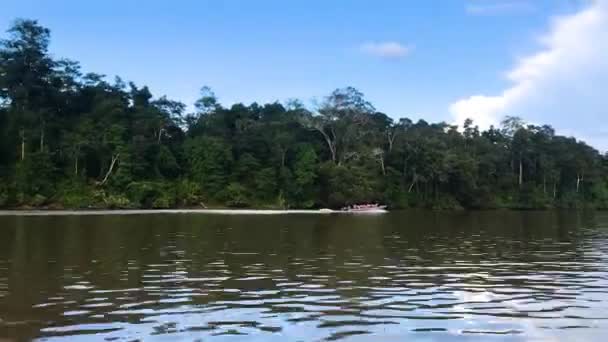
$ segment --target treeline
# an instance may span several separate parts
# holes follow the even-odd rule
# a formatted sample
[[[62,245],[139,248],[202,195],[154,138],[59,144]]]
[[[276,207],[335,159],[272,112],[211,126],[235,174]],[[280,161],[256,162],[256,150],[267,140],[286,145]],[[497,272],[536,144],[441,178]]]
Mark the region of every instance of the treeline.
[[[184,104],[162,97],[155,98],[147,87],[124,82],[118,78],[111,82],[101,75],[81,72],[78,62],[53,57],[48,51],[50,31],[32,20],[17,20],[0,43],[0,207],[128,208],[154,208],[211,206],[300,208],[339,207],[346,204],[375,201],[385,203],[394,208],[417,207],[448,208],[491,208],[608,207],[608,183],[607,158],[591,147],[573,138],[556,135],[550,126],[527,125],[516,117],[507,117],[501,127],[481,131],[468,120],[461,129],[445,123],[413,122],[406,118],[395,121],[375,108],[354,88],[337,89],[312,110],[299,102],[222,106],[209,88],[203,88],[194,113],[188,113]]]

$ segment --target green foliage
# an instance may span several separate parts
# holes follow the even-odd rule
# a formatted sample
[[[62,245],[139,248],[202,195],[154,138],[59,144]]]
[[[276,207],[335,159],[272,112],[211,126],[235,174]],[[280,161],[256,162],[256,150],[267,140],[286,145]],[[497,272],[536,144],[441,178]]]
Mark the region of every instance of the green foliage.
[[[592,188],[590,192],[590,197],[592,198],[591,202],[599,209],[608,209],[608,186],[604,183],[600,183],[598,184],[593,184]]]
[[[55,189],[54,185],[55,177],[55,165],[51,159],[50,154],[45,152],[36,152],[29,155],[25,160],[18,162],[15,168],[15,182],[17,192],[24,195],[38,195],[47,197],[52,195]]]
[[[31,199],[30,204],[35,207],[38,207],[42,206],[47,203],[48,198],[46,196],[39,194],[35,194]]]
[[[542,191],[544,190],[532,184],[527,184],[519,191],[518,195],[519,197],[516,203],[516,207],[521,208],[535,208],[544,209],[552,207],[552,201],[548,194]]]
[[[277,195],[277,178],[276,174],[275,169],[271,167],[266,167],[268,168],[263,168],[258,171],[254,173],[254,187],[256,198],[263,201],[268,202],[273,200]]]
[[[104,208],[113,209],[127,209],[135,207],[131,201],[125,196],[121,194],[109,194],[101,193],[101,202]]]
[[[463,208],[461,204],[452,196],[448,194],[441,194],[434,200],[427,203],[426,207],[437,210],[462,210]]]
[[[583,208],[584,204],[582,200],[579,195],[575,192],[570,191],[563,193],[560,197],[558,203],[557,201],[557,206],[561,208],[568,209],[572,209]]]
[[[232,156],[229,147],[218,138],[204,137],[197,137],[186,142],[186,154],[189,162],[191,179],[199,184],[204,193],[213,198],[217,198],[218,196],[228,184],[230,167],[232,163]]]
[[[126,189],[126,194],[131,204],[141,208],[167,208],[174,207],[177,201],[175,187],[171,184],[167,184],[159,182],[131,182]]]
[[[80,180],[69,180],[61,183],[58,187],[58,191],[54,200],[64,207],[71,209],[82,209],[96,206],[93,189],[84,182]]]
[[[608,157],[577,139],[557,135],[550,126],[528,125],[518,117],[507,117],[501,127],[481,131],[472,120],[466,120],[461,130],[445,123],[414,122],[406,118],[396,120],[376,110],[360,91],[351,87],[336,89],[313,110],[297,102],[222,106],[210,88],[204,87],[192,113],[186,113],[186,105],[162,97],[156,98],[146,86],[140,87],[117,78],[112,83],[99,74],[82,74],[76,62],[54,58],[49,51],[50,31],[32,20],[18,20],[8,31],[7,37],[0,42],[0,207],[61,206],[68,208],[160,208],[205,206],[307,208],[324,206],[335,207],[363,202],[381,201],[394,208],[422,207],[440,209],[481,208],[608,208]]]
[[[192,206],[199,206],[204,203],[204,198],[201,192],[201,188],[199,184],[192,181],[186,179],[182,179],[177,182],[174,186],[176,193],[177,204],[181,206],[191,207]]]
[[[139,206],[146,208],[150,208],[155,200],[159,197],[162,192],[162,190],[158,184],[151,182],[131,182],[126,188],[126,194],[129,200],[133,203]]]
[[[248,198],[247,189],[242,185],[238,183],[230,183],[226,188],[223,197],[226,203],[229,207],[240,208],[249,206],[250,203]]]
[[[374,187],[373,180],[369,178],[364,169],[355,165],[349,166],[337,165],[327,162],[321,165],[320,171],[321,177],[327,181],[322,186],[322,191],[325,195],[325,203],[331,207],[338,207],[345,204],[353,204],[375,200],[378,196],[374,192]]]
[[[9,205],[10,197],[8,188],[4,185],[0,185],[0,208],[3,208],[8,206]]]
[[[156,197],[152,203],[152,207],[158,209],[166,209],[171,208],[175,206],[176,200],[175,193],[171,191],[166,191],[162,193],[157,197]]]
[[[177,160],[175,156],[169,148],[163,145],[164,146],[160,146],[156,159],[155,164],[157,165],[158,171],[161,177],[172,178],[178,176],[180,172],[180,167]]]

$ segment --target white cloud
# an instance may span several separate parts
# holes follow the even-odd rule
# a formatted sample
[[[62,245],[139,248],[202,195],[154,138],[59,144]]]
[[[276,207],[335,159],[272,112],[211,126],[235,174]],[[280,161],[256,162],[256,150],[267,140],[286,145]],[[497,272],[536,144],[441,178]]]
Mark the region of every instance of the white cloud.
[[[534,5],[530,1],[522,0],[486,0],[484,1],[478,0],[476,1],[472,1],[466,5],[465,9],[468,14],[475,15],[493,15],[509,13],[514,13],[529,12],[535,9]]]
[[[371,42],[363,44],[360,48],[362,52],[375,56],[383,58],[387,58],[392,59],[406,57],[411,51],[411,47],[403,45],[397,42],[387,41],[389,42]]]
[[[450,112],[457,123],[461,123],[467,118],[472,118],[480,127],[485,128],[492,124],[496,125],[504,115],[518,115],[529,121],[552,124],[561,132],[570,132],[603,149],[608,148],[608,137],[604,133],[608,127],[607,115],[608,107],[608,96],[605,89],[608,85],[608,0],[596,0],[584,9],[574,14],[553,19],[550,30],[538,40],[541,46],[538,52],[522,58],[505,75],[512,84],[497,95],[474,95],[457,101],[450,105]]]

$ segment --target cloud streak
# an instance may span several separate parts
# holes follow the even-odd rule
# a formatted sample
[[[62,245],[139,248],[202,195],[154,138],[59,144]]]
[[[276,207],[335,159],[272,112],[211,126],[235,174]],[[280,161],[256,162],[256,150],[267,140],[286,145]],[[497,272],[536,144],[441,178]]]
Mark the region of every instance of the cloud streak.
[[[533,122],[546,122],[554,124],[557,129],[580,137],[603,149],[608,149],[608,138],[600,132],[607,130],[608,126],[601,126],[608,106],[608,98],[605,94],[605,88],[608,83],[608,0],[596,0],[586,8],[572,15],[554,18],[548,32],[539,38],[539,51],[519,59],[512,69],[506,71],[506,78],[512,84],[497,95],[477,94],[455,101],[449,108],[454,120],[460,124],[467,118],[471,118],[482,128],[498,124],[501,118],[507,115],[517,115]]]
[[[369,42],[361,45],[360,50],[364,53],[377,57],[388,59],[396,59],[405,57],[411,53],[411,47],[404,45],[400,43],[391,41],[386,42]]]

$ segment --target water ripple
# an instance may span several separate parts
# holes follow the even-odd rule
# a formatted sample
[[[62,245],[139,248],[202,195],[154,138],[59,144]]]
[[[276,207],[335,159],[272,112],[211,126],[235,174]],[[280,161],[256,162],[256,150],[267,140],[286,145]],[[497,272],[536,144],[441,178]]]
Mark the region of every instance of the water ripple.
[[[99,217],[52,221],[62,223],[53,229],[54,240],[39,235],[34,228],[40,218],[32,217],[18,240],[15,227],[7,229],[0,245],[0,338],[61,340],[94,335],[107,341],[141,339],[159,335],[174,339],[231,339],[260,341],[335,340],[353,341],[402,339],[429,340],[437,336],[447,340],[471,337],[509,336],[510,340],[599,340],[608,328],[608,216],[595,217],[592,224],[575,223],[556,230],[551,220],[538,229],[539,214],[519,214],[531,221],[515,230],[511,227],[519,216],[503,218],[498,228],[487,228],[495,222],[481,214],[448,224],[438,217],[414,220],[425,229],[405,226],[391,214],[371,221],[354,217],[334,219],[304,218],[301,227],[286,218],[265,219],[253,225],[244,218],[188,219],[184,216],[141,222],[145,227],[130,227],[144,218],[115,216],[98,223]],[[45,242],[52,245],[40,251]]]

